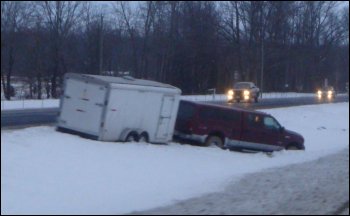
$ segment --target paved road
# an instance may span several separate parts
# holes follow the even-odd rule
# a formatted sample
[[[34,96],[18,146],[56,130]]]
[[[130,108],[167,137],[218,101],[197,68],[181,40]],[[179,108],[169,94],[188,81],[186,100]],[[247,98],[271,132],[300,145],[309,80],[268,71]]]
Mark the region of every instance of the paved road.
[[[34,125],[55,123],[57,118],[59,109],[57,108],[48,108],[44,109],[31,109],[21,110],[1,111],[1,127],[8,127],[30,125]],[[262,99],[257,103],[232,103],[230,104],[226,102],[207,102],[212,103],[220,104],[233,107],[237,106],[245,108],[254,109],[272,108],[277,107],[291,106],[313,104],[328,103],[339,102],[343,102],[348,101],[348,96],[344,95],[340,95],[334,99],[330,101],[326,100],[321,101],[314,97],[283,98],[270,98]]]
[[[308,97],[286,98],[268,98],[262,99],[257,103],[250,103],[246,102],[240,103],[215,102],[209,102],[212,103],[219,104],[234,107],[238,107],[254,109],[264,109],[280,107],[294,106],[301,105],[307,105],[316,104],[327,103],[348,102],[349,98],[347,95],[339,95],[339,96],[332,100],[320,100],[316,97]]]

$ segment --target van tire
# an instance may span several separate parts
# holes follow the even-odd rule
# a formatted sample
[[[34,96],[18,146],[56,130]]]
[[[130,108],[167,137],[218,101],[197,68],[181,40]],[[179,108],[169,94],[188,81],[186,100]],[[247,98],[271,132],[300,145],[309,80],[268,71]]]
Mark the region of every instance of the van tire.
[[[257,95],[254,99],[255,103],[258,103],[258,97]]]
[[[141,133],[139,137],[138,142],[144,142],[148,143],[149,141],[148,134],[146,132],[142,132],[144,133]]]
[[[138,142],[139,138],[138,134],[135,132],[133,131],[129,133],[125,139],[125,142]]]
[[[205,146],[209,146],[214,145],[220,147],[220,148],[224,148],[224,144],[222,139],[220,137],[216,136],[210,136],[206,139],[205,144]]]
[[[287,150],[300,150],[300,149],[297,144],[291,144],[287,146],[286,149]]]

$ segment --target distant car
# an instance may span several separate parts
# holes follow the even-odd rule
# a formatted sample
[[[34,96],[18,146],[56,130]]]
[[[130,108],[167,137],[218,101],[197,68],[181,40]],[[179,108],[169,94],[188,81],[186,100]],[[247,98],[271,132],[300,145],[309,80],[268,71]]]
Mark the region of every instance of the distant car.
[[[318,90],[317,93],[317,97],[320,99],[334,99],[336,96],[336,92],[332,86],[326,86],[328,87],[323,87],[323,88]]]
[[[304,150],[304,139],[300,134],[288,130],[281,126],[279,122],[271,115],[261,112],[210,104],[192,102],[188,101],[180,101],[178,113],[175,126],[174,138],[179,140],[190,141],[194,141],[206,146],[215,145],[225,149],[240,150],[263,151],[268,152],[285,149],[290,150]]]
[[[236,102],[245,101],[249,101],[253,99],[254,99],[255,102],[258,102],[258,98],[260,93],[260,90],[254,83],[250,82],[238,82],[234,85],[233,89],[231,89],[228,91],[227,96],[228,102],[238,101]]]

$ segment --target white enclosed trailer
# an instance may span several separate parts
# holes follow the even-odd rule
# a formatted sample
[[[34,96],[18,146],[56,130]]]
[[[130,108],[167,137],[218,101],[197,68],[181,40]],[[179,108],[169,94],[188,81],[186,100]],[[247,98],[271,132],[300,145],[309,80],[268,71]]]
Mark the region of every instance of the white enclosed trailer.
[[[108,141],[126,141],[139,140],[148,141],[152,143],[166,143],[172,139],[181,90],[175,87],[170,85],[148,80],[135,79],[131,77],[118,77],[91,75],[69,73],[65,75],[63,87],[64,91],[60,101],[60,112],[57,123],[57,130],[83,135],[97,140]]]

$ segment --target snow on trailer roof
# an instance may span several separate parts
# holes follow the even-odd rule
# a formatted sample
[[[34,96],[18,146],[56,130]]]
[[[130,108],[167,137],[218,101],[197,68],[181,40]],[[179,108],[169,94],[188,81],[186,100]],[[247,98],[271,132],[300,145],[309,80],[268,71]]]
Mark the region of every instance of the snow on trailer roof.
[[[154,81],[141,79],[137,79],[129,76],[120,77],[106,76],[96,75],[84,74],[68,73],[67,72],[66,77],[70,77],[75,78],[87,80],[94,80],[94,81],[106,83],[111,84],[115,83],[116,84],[126,84],[135,85],[146,86],[159,87],[166,88],[179,89],[171,85]]]

